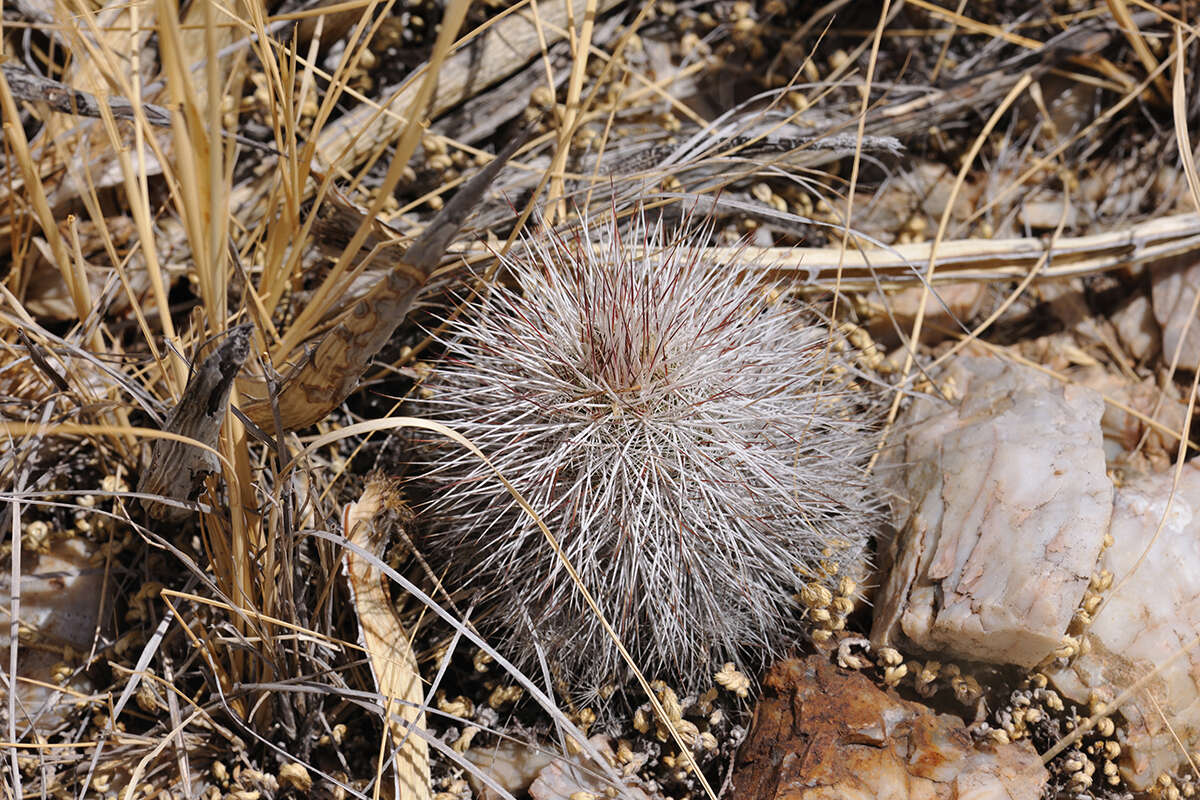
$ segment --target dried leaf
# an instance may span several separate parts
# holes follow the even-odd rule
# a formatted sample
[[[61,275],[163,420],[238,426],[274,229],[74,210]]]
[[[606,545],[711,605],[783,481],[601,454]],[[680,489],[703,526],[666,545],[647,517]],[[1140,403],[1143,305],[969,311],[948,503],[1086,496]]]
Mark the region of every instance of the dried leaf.
[[[203,361],[191,376],[177,405],[166,418],[163,430],[187,437],[210,447],[215,447],[226,412],[233,381],[248,356],[252,326],[247,324],[231,329],[218,349]],[[214,453],[191,444],[169,439],[156,439],[152,446],[150,464],[141,477],[137,492],[156,495],[178,501],[193,501],[202,492],[206,476],[221,469]],[[163,503],[146,503],[147,511],[152,518],[173,521],[186,519],[189,509]]]
[[[394,763],[401,796],[413,800],[428,800],[431,791],[427,741],[411,729],[425,727],[423,690],[417,663],[406,631],[389,597],[380,570],[364,557],[347,548],[345,558],[345,568],[360,627],[361,644],[368,656],[377,689],[384,699],[390,738],[398,750]],[[369,552],[380,553],[386,543],[389,525],[411,525],[412,513],[403,502],[393,484],[385,479],[377,478],[370,481],[359,500],[343,509],[343,531],[351,543]]]

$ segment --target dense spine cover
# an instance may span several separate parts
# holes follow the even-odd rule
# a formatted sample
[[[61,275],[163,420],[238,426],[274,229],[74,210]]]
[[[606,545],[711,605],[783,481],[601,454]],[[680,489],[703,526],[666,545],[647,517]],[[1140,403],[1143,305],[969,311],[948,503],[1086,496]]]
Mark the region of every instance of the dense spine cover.
[[[540,234],[504,263],[511,280],[495,286],[447,328],[448,356],[432,377],[423,410],[471,439],[535,506],[643,671],[695,686],[719,664],[753,651],[755,661],[786,648],[802,630],[800,609],[793,596],[811,582],[833,585],[841,574],[861,575],[866,542],[878,526],[880,503],[862,466],[873,444],[871,421],[851,369],[811,310],[744,278],[738,265],[706,263],[703,253],[712,231],[704,226],[669,231],[638,213],[622,231],[612,217],[584,222],[569,235]],[[500,608],[491,623],[520,663],[536,664],[533,633],[572,691],[588,693],[625,674],[621,659],[536,524],[521,511],[488,467],[463,450],[427,441],[427,553]]]

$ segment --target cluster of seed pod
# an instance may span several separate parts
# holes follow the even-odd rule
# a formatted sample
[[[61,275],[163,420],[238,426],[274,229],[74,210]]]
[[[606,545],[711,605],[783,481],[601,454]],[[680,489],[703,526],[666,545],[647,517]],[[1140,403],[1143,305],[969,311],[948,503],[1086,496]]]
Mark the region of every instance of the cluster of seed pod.
[[[1190,774],[1183,776],[1173,776],[1165,774],[1159,776],[1150,792],[1150,796],[1167,800],[1181,800],[1181,798],[1193,798],[1200,795],[1200,787],[1198,787],[1196,777]]]
[[[813,625],[810,635],[813,642],[820,645],[830,642],[836,633],[845,629],[848,616],[855,610],[858,587],[856,581],[845,575],[838,579],[833,589],[827,585],[828,579],[832,579],[838,573],[838,565],[835,563],[821,564],[822,571],[826,573],[826,580],[815,580],[806,584],[798,594],[796,598],[805,611],[807,617]]]

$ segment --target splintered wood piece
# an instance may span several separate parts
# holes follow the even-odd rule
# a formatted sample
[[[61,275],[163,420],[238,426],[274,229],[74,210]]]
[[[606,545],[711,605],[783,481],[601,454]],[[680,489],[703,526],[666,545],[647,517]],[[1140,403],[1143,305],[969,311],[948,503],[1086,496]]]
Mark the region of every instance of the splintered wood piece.
[[[194,370],[177,405],[166,418],[163,429],[215,448],[226,411],[234,379],[248,356],[252,326],[246,324],[232,328],[219,347]],[[169,439],[156,439],[152,445],[150,462],[138,485],[138,492],[179,501],[194,501],[203,490],[206,477],[220,470],[219,461],[212,452],[191,444]],[[166,521],[181,521],[191,514],[190,510],[174,505],[142,500],[150,517]]]
[[[64,83],[41,76],[13,64],[0,65],[14,97],[33,102],[45,102],[52,110],[63,113],[96,118],[101,117],[101,100],[91,93],[73,88]],[[149,125],[166,126],[171,125],[171,117],[167,108],[151,103],[140,103]],[[133,104],[127,99],[114,96],[106,99],[110,109],[116,119],[136,120]]]
[[[17,66],[4,64],[0,68],[15,98],[32,102],[44,102],[51,110],[65,114],[93,118],[102,118],[101,102],[106,102],[114,118],[136,122],[137,116],[134,106],[128,99],[117,96],[110,96],[104,101],[92,94],[72,87],[59,81],[43,77]],[[169,110],[163,106],[143,101],[139,105],[147,123],[152,126],[167,127],[173,124]],[[278,155],[277,149],[256,140],[228,131],[222,131],[222,135],[259,150]]]
[[[355,388],[372,360],[399,327],[430,274],[437,268],[446,249],[499,171],[525,139],[518,137],[458,191],[404,254],[401,261],[348,310],[305,360],[285,378],[276,400],[282,430],[294,430],[315,424],[343,402]],[[243,410],[249,419],[269,433],[275,433],[276,424],[271,402],[268,398],[249,403]]]
[[[538,4],[499,17],[487,29],[455,51],[439,69],[436,89],[426,114],[432,120],[450,111],[543,56],[543,49],[571,36],[570,23],[582,20],[587,13],[604,14],[619,5],[619,0],[598,0],[592,4],[585,0],[544,0]],[[402,114],[382,114],[370,104],[359,104],[325,126],[317,136],[316,161],[334,168],[348,170],[370,158],[373,153],[396,139],[407,124],[407,116]],[[409,81],[382,91],[387,109],[407,109],[417,96],[419,82]]]
[[[424,695],[416,658],[401,620],[390,599],[381,571],[366,558],[347,548],[344,564],[353,603],[359,620],[360,642],[367,654],[377,689],[383,700],[387,722],[386,729],[395,750],[394,768],[400,797],[412,800],[429,800],[431,792],[428,744],[416,730],[425,728]],[[378,477],[369,481],[358,501],[347,505],[342,511],[343,533],[351,543],[370,553],[382,555],[391,526],[412,526],[412,514],[391,481]]]

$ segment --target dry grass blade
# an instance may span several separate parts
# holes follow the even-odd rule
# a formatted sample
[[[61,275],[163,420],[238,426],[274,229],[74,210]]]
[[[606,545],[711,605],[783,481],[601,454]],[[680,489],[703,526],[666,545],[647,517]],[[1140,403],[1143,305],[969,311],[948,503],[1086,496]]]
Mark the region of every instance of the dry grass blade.
[[[67,286],[78,317],[84,320],[91,305],[91,300],[86,283],[74,268],[75,261],[67,255],[66,245],[57,225],[24,131],[19,123],[20,118],[14,98],[9,89],[6,74],[0,73],[0,106],[3,110],[5,140],[11,145],[15,159],[30,195],[29,199],[36,213],[38,221],[52,249],[55,261]]]
[[[345,552],[345,569],[359,623],[361,643],[368,656],[377,689],[382,698],[388,734],[395,750],[394,769],[401,796],[415,800],[428,800],[431,794],[428,747],[426,741],[411,729],[425,727],[423,688],[416,659],[406,631],[388,595],[381,571],[352,549]],[[391,535],[388,523],[411,525],[411,513],[399,498],[396,487],[382,477],[370,481],[357,502],[350,503],[343,509],[343,530],[350,542],[368,552],[380,553]]]
[[[1154,73],[1158,71],[1159,64],[1146,42],[1146,38],[1139,28],[1136,20],[1124,0],[1106,0],[1106,4],[1113,17],[1119,22],[1120,27],[1138,58],[1149,73]],[[1154,82],[1155,87],[1164,101],[1170,100],[1171,96],[1165,77],[1159,75]]]

